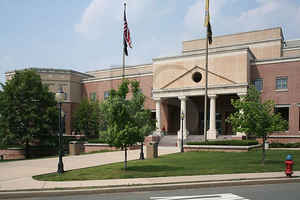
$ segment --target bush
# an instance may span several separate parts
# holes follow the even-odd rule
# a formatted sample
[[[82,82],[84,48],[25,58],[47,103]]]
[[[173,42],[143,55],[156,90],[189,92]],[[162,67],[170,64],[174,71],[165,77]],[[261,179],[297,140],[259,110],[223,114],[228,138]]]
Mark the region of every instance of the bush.
[[[10,145],[0,144],[0,149],[5,150],[5,149],[14,148],[24,148],[24,146],[22,145]]]
[[[88,139],[88,143],[108,143],[103,139],[99,138],[96,138],[92,139]]]
[[[300,143],[286,143],[288,144],[282,143],[270,143],[270,148],[300,148]]]
[[[254,140],[222,140],[220,141],[209,141],[203,142],[205,141],[201,142],[202,141],[198,142],[189,142],[186,144],[191,145],[221,145],[238,146],[246,146],[257,145],[258,143],[258,141]]]

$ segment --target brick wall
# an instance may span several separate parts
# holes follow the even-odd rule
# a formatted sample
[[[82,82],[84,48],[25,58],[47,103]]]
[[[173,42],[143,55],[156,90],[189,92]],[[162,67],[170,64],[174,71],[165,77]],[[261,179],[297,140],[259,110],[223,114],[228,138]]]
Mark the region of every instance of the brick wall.
[[[300,88],[300,78],[299,80],[300,74],[300,61],[295,62],[291,62],[268,64],[264,64],[252,66],[251,71],[251,80],[253,81],[258,78],[263,79],[263,89],[261,95],[263,101],[268,100],[274,100],[275,104],[280,105],[286,104],[290,106],[289,111],[289,127],[288,134],[300,134],[299,129],[299,114],[300,92],[299,94]],[[276,77],[288,77],[288,90],[276,90]]]

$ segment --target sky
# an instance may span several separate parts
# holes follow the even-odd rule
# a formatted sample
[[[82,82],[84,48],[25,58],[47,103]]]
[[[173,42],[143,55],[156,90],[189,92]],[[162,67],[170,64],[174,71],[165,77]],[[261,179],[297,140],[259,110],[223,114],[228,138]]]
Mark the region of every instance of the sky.
[[[0,82],[5,83],[4,72],[31,67],[40,67],[66,69],[71,69],[84,72],[112,67],[121,65],[122,61],[123,8],[123,3],[127,2],[127,18],[133,44],[133,48],[129,50],[129,55],[126,59],[126,65],[134,65],[151,63],[153,58],[180,55],[183,41],[196,39],[205,37],[204,18],[204,8],[205,0],[88,0],[0,0]],[[213,36],[277,27],[283,27],[285,40],[300,39],[300,0],[210,0],[210,11]]]

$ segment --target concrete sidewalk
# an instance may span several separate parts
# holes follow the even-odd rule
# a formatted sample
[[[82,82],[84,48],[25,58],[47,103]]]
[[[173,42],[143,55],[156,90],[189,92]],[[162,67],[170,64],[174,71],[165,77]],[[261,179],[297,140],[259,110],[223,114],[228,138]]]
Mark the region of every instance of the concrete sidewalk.
[[[55,172],[57,168],[57,158],[51,158],[47,159],[31,160],[8,162],[1,163],[0,170],[0,197],[4,195],[19,195],[21,196],[27,194],[28,197],[32,194],[39,195],[45,195],[61,193],[67,193],[74,194],[74,189],[76,189],[76,194],[101,191],[102,192],[138,191],[139,189],[144,190],[169,188],[190,188],[194,186],[219,186],[232,185],[273,183],[286,182],[300,182],[300,171],[295,172],[293,178],[286,178],[284,172],[258,173],[231,174],[215,175],[186,176],[168,177],[145,178],[125,179],[102,180],[82,181],[66,181],[62,182],[46,181],[37,181],[32,179],[32,176],[45,173]],[[93,154],[78,156],[69,156],[64,158],[65,170],[96,166],[101,164],[105,164],[123,161],[123,156],[124,152],[110,152],[106,153]],[[177,152],[177,148],[161,147],[159,149],[160,155],[173,153]],[[128,155],[128,160],[133,160],[139,158],[139,150],[131,150]]]
[[[41,189],[46,187],[51,188],[56,188],[66,184],[62,182],[50,182],[48,183],[40,181],[33,180],[32,176],[49,173],[56,172],[58,161],[58,157],[54,158],[51,158],[28,160],[5,162],[0,163],[0,191],[6,190],[18,190],[37,189]],[[66,171],[69,170],[90,167],[112,163],[124,161],[124,151],[116,151],[114,152],[109,152],[103,153],[82,155],[76,156],[68,156],[63,158],[64,168]],[[159,155],[163,155],[167,154],[176,153],[177,151],[176,147],[159,147]],[[140,150],[129,150],[128,153],[128,160],[134,160],[139,158]],[[73,183],[78,185],[78,180],[77,183]]]

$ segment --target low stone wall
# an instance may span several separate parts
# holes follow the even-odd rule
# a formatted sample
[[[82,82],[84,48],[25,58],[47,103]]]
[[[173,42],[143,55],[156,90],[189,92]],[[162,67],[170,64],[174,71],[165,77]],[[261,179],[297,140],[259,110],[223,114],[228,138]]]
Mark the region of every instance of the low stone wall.
[[[84,143],[84,152],[86,153],[98,151],[104,150],[108,150],[112,151],[117,150],[121,150],[120,148],[112,147],[107,144],[97,143],[94,144],[90,143],[86,143],[85,145]],[[135,145],[127,149],[132,150],[139,149],[140,147],[139,145]]]
[[[117,148],[116,147],[112,147],[107,144],[93,144],[88,143],[84,144],[84,152],[87,153],[98,151],[105,150],[117,150]]]
[[[227,152],[247,152],[251,150],[252,149],[259,148],[261,147],[260,143],[259,145],[245,146],[235,146],[211,145],[184,145],[184,150],[185,152],[196,151],[210,151]]]
[[[4,160],[8,160],[21,159],[25,159],[25,154],[24,149],[20,148],[9,148],[7,149],[0,149],[0,158],[2,158]]]

